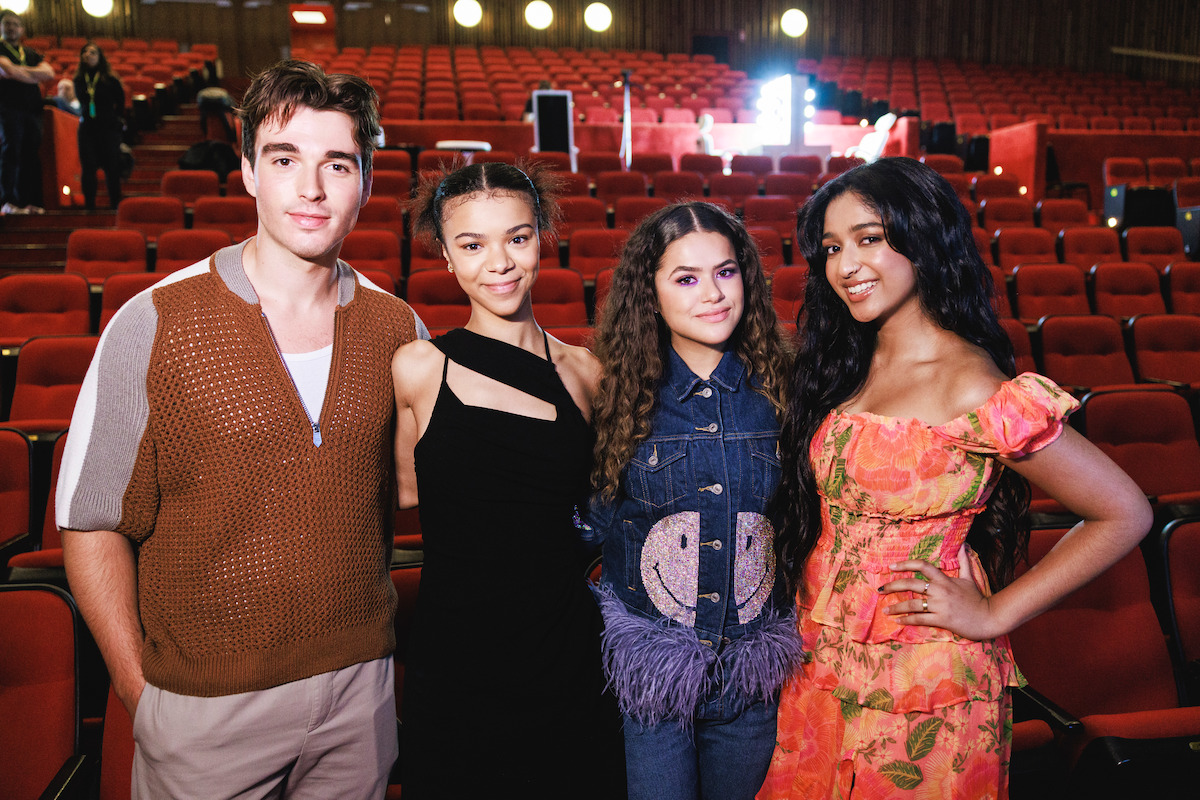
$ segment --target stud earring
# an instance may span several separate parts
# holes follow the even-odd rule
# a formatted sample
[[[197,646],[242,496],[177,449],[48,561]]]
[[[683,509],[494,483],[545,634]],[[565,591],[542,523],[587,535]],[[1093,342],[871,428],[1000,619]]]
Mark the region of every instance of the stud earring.
[[[454,269],[452,265],[448,262],[447,263],[447,268],[448,272],[452,274],[454,273]]]

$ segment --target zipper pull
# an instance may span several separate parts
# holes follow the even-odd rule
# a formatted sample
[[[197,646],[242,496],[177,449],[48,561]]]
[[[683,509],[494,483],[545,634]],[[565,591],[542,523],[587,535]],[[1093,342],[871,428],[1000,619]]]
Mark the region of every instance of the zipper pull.
[[[320,447],[322,443],[322,438],[319,425],[317,422],[312,422],[313,438],[313,443],[315,447]]]

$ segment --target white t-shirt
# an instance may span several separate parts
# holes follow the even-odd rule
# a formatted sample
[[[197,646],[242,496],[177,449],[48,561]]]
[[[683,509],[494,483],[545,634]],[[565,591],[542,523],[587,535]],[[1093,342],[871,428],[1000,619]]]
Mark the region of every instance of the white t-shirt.
[[[318,350],[306,353],[293,354],[283,353],[283,358],[312,421],[316,421],[320,418],[331,366],[333,344]]]

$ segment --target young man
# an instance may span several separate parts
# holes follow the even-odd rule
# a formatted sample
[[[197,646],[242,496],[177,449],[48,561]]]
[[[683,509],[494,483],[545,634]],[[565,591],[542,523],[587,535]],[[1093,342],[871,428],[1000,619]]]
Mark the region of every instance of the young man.
[[[36,51],[21,44],[24,34],[23,21],[18,14],[10,10],[0,11],[0,214],[42,213],[41,165],[39,151],[42,135],[42,99],[39,83],[54,78],[54,70]]]
[[[134,796],[139,798],[253,796],[379,798],[396,752],[392,664],[394,591],[389,576],[394,488],[391,453],[394,399],[388,364],[396,347],[428,332],[404,302],[365,284],[336,256],[370,190],[372,147],[379,129],[375,92],[358,77],[326,74],[311,64],[291,60],[258,75],[244,97],[243,180],[258,204],[258,235],[179,272],[127,303],[107,327],[78,401],[61,472],[57,509],[70,585],[110,669],[114,689],[135,721]]]

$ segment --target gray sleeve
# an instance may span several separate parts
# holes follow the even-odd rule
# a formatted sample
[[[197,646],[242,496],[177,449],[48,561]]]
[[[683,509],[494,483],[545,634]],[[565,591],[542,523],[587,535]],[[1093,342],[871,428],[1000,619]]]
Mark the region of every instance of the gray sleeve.
[[[431,336],[428,329],[425,324],[416,313],[415,310],[412,310],[417,336],[419,339],[426,340],[430,340]]]
[[[131,477],[149,417],[146,377],[158,321],[150,290],[128,302],[106,328],[88,370],[75,407],[60,470],[55,507],[58,528],[74,530],[115,530],[122,521],[123,512],[122,501]]]

